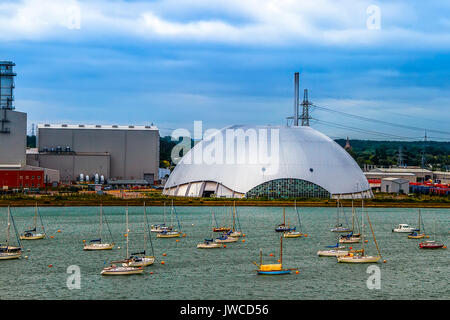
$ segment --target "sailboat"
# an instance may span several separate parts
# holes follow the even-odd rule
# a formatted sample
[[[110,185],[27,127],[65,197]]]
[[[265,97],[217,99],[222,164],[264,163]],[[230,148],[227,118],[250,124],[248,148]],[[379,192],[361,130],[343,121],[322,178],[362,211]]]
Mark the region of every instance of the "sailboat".
[[[143,244],[143,251],[139,252],[132,253],[128,259],[128,261],[124,263],[126,266],[139,267],[143,267],[151,265],[154,263],[155,259],[152,242],[151,239],[151,235],[148,226],[148,221],[146,213],[146,207],[144,201],[144,221]],[[152,256],[146,256],[147,234],[150,241],[152,252]],[[127,238],[128,240],[128,233]]]
[[[106,242],[102,242],[103,220],[103,214],[102,205],[100,205],[100,221],[99,238],[90,240],[88,244],[85,244],[83,250],[89,251],[98,250],[112,250],[115,245],[116,244],[112,241],[111,243]],[[114,239],[113,238],[108,224],[105,215],[105,220],[111,239],[112,240]]]
[[[20,240],[37,240],[45,238],[46,235],[41,215],[40,215],[36,202],[35,209],[35,213],[33,221],[33,228],[28,230],[25,230],[20,236]],[[38,215],[40,220],[42,231],[43,232],[37,232],[37,221]]]
[[[293,238],[304,237],[304,235],[303,233],[299,231],[291,230],[292,231],[287,231],[283,233],[283,237],[288,238]],[[299,213],[296,206],[296,201],[294,201],[294,205],[298,220],[298,225],[300,229],[301,227],[301,225]]]
[[[439,249],[444,247],[445,246],[444,243],[441,242],[436,240],[429,240],[419,243],[419,248],[424,249]],[[436,219],[434,222],[434,238],[436,235]]]
[[[222,244],[213,240],[214,232],[213,228],[211,231],[211,239],[203,239],[205,240],[201,243],[198,243],[197,246],[198,249],[207,249],[218,248],[222,248],[223,246]],[[211,224],[213,224],[214,213],[215,212],[211,211],[212,214],[211,219]]]
[[[411,239],[421,239],[425,237],[426,236],[425,231],[425,229],[423,221],[421,218],[420,208],[418,211],[418,226],[417,230],[414,231],[409,234],[408,233],[408,238]],[[423,233],[418,233],[416,232],[420,232],[421,229],[419,228],[423,227]]]
[[[371,222],[368,213],[366,212],[367,219],[372,233],[375,245],[377,249],[378,255],[374,256],[367,255],[365,249],[364,242],[365,244],[364,237],[364,233],[363,226],[364,224],[363,219],[364,219],[363,215],[364,209],[364,200],[362,197],[362,206],[361,225],[361,229],[362,247],[361,252],[357,254],[353,253],[349,253],[348,255],[342,256],[337,256],[337,261],[340,263],[373,263],[378,262],[381,258],[381,254],[373,231]]]
[[[337,218],[336,225],[329,231],[334,232],[349,232],[353,231],[349,228],[343,226],[339,219],[340,215],[340,211],[343,210],[342,203],[340,206],[340,202],[338,198],[337,201]],[[344,215],[345,217],[345,213],[344,211]]]
[[[157,238],[170,238],[181,237],[181,227],[179,219],[175,209],[173,205],[173,201],[172,199],[171,214],[171,225],[166,229],[162,231],[161,231],[157,234]],[[173,221],[173,217],[174,213],[175,213],[178,224],[178,228],[179,230],[174,229]]]
[[[166,226],[166,220],[165,222],[166,212],[166,206],[164,201],[163,218],[163,223],[159,224],[151,225],[151,232],[158,232],[168,231],[172,231],[172,227],[170,227]]]
[[[20,242],[20,238],[18,236],[13,217],[12,217],[10,209],[10,206],[8,206],[8,210],[7,212],[8,216],[7,223],[6,236],[7,234],[6,240],[6,244],[4,245],[0,244],[0,260],[6,260],[17,259],[21,257],[22,253],[22,247]],[[10,232],[11,222],[12,222],[19,246],[15,247],[10,245]]]
[[[288,225],[286,225],[285,216],[285,208],[283,208],[283,223],[278,225],[275,229],[276,232],[284,232],[295,231],[296,229],[296,227],[291,227]]]
[[[225,226],[225,223],[221,226],[218,225],[217,220],[215,220],[217,226],[213,227],[213,232],[218,232],[225,233],[231,231],[232,228],[227,226]],[[225,220],[227,216],[227,211],[228,211],[227,207],[224,206],[224,216]],[[215,219],[215,216],[214,217]]]
[[[126,259],[118,261],[112,261],[110,267],[106,267],[101,271],[101,275],[125,275],[140,274],[145,270],[141,266],[137,267],[128,265],[129,261],[128,256],[129,258],[129,241],[128,237],[129,233],[128,214],[128,206],[126,209]],[[116,263],[120,263],[122,265],[116,265]]]
[[[339,243],[351,244],[354,243],[359,243],[361,239],[361,235],[360,233],[356,234],[354,233],[355,227],[355,222],[356,216],[355,214],[354,203],[352,199],[352,225],[351,232],[345,235],[341,235],[340,240],[339,238]]]
[[[262,257],[262,250],[260,250],[260,263],[252,262],[259,268],[256,270],[258,275],[281,275],[290,274],[292,270],[298,270],[298,268],[291,268],[289,269],[283,268],[283,238],[281,235],[280,240],[280,256],[279,263],[277,264],[263,264]]]

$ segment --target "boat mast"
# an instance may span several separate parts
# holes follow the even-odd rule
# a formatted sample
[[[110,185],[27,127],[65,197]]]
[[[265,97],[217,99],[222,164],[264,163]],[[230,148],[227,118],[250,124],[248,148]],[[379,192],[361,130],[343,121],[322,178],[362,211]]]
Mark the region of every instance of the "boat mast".
[[[234,233],[235,231],[235,202],[234,200],[233,207],[233,227],[232,229]]]
[[[374,242],[376,246],[379,256],[381,257],[381,254],[376,240],[373,230],[369,216],[367,212],[366,213],[367,217],[371,231],[373,236]]]
[[[129,256],[129,233],[128,216],[128,205],[126,208],[126,258],[130,257]]]
[[[282,239],[284,237],[280,236],[280,263],[282,268],[282,254],[283,250]]]
[[[285,226],[285,207],[283,207],[283,226]]]
[[[9,250],[10,234],[10,206],[8,206],[8,211],[7,228],[7,239],[6,244],[7,250]]]
[[[102,234],[102,203],[100,206],[100,240],[101,242]]]
[[[362,209],[361,216],[361,229],[362,247],[362,256],[365,256],[365,247],[364,242],[365,244],[364,231],[364,197],[362,193],[361,192],[362,206],[361,211]]]
[[[33,220],[34,224],[33,226],[36,231],[37,226],[37,201],[35,205],[35,209],[34,222]]]

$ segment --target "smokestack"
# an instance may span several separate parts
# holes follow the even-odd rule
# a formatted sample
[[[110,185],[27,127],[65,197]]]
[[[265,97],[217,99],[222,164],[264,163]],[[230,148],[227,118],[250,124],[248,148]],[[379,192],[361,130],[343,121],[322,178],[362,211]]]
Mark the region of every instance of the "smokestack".
[[[294,96],[295,94],[294,101],[294,126],[298,126],[299,124],[299,74],[297,71],[295,74],[294,87],[294,92],[295,90]]]

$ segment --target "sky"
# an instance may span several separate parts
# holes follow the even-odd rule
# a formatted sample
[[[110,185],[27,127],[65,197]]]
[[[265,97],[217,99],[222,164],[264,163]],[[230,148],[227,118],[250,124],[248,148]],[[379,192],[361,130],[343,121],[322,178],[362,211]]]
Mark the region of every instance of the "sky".
[[[428,140],[450,141],[450,1],[280,0],[156,0],[152,1],[60,0],[0,0],[0,60],[14,61],[16,74],[15,105],[17,110],[28,113],[28,128],[33,123],[147,125],[152,123],[158,126],[162,136],[170,134],[173,129],[184,128],[192,131],[194,120],[203,121],[203,128],[220,128],[234,124],[285,125],[294,108],[294,72],[300,72],[300,90],[308,89],[310,101],[317,106],[400,125],[399,127],[344,116],[315,107],[311,109],[311,126],[333,138],[391,140],[421,140],[427,131]]]

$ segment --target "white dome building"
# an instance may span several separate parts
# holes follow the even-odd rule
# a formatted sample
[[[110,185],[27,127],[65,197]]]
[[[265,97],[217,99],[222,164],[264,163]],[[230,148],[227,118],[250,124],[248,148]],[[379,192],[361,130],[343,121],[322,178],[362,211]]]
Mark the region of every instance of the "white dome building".
[[[164,195],[194,197],[206,197],[210,196],[239,198],[243,197],[254,198],[258,197],[281,198],[289,197],[352,198],[367,198],[373,196],[368,182],[362,171],[347,151],[330,138],[308,126],[232,126],[223,129],[197,143],[182,159],[170,175],[163,192]]]

